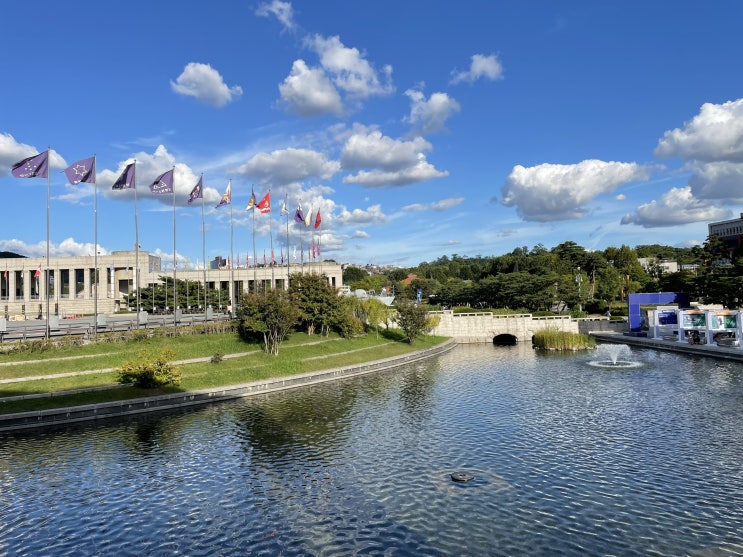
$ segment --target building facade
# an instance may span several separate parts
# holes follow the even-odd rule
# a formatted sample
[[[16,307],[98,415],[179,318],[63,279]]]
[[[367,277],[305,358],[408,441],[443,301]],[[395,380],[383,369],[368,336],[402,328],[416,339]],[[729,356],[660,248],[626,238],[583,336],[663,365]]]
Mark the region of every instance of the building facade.
[[[743,213],[741,213],[740,218],[716,222],[708,224],[708,236],[715,235],[719,237],[728,250],[732,251],[739,247],[743,238]]]
[[[161,258],[144,251],[116,251],[106,255],[49,258],[48,264],[45,257],[28,258],[22,257],[0,258],[0,315],[12,319],[20,319],[42,317],[48,314],[63,317],[75,315],[112,314],[126,309],[125,295],[163,282],[163,277],[173,277],[202,284],[225,293],[225,307],[235,294],[267,288],[287,289],[289,275],[295,273],[325,274],[330,285],[338,289],[342,288],[342,268],[337,263],[321,262],[276,266],[186,270],[163,269]]]

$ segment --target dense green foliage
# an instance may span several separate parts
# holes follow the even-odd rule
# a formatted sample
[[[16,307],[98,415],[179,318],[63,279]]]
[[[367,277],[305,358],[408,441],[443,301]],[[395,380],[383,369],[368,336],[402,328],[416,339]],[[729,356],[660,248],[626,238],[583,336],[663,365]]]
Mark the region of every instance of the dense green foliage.
[[[540,244],[530,249],[526,245],[501,256],[444,256],[434,261],[421,263],[415,267],[397,269],[374,275],[344,271],[344,276],[360,278],[347,284],[352,289],[360,288],[378,291],[383,287],[393,288],[398,301],[404,299],[415,300],[420,289],[424,303],[438,307],[497,308],[532,313],[555,312],[580,316],[589,313],[603,314],[609,307],[613,315],[621,314],[629,293],[675,291],[688,293],[692,299],[737,308],[743,298],[743,259],[737,251],[731,252],[714,236],[707,239],[703,245],[687,248],[652,245],[609,247],[602,251],[590,251],[572,241],[564,242],[549,250]],[[664,271],[663,261],[677,262],[680,271],[671,273]],[[644,268],[639,258],[651,259]]]
[[[566,351],[571,350],[595,348],[595,338],[584,334],[561,331],[556,329],[545,329],[537,332],[533,335],[532,342],[533,346],[540,349]]]
[[[415,303],[409,300],[402,299],[396,303],[397,311],[396,318],[398,327],[403,331],[404,337],[409,344],[413,344],[418,336],[421,336],[428,328],[428,310],[424,305]]]
[[[181,369],[173,364],[174,351],[166,349],[162,349],[155,353],[141,351],[135,359],[125,361],[117,371],[118,382],[122,384],[132,384],[137,387],[151,389],[167,385],[178,385],[181,381]]]

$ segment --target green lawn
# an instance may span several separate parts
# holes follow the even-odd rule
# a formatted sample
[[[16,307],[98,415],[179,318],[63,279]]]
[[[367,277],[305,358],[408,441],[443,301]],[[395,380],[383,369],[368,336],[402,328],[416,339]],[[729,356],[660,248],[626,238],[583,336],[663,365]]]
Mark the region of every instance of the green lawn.
[[[47,376],[43,379],[31,379],[9,383],[0,383],[0,398],[32,394],[55,393],[55,396],[0,402],[0,414],[88,404],[174,392],[195,390],[345,366],[399,355],[439,344],[446,339],[439,337],[421,337],[411,346],[392,331],[380,336],[371,335],[350,339],[342,339],[334,335],[327,337],[294,333],[283,343],[278,356],[271,356],[262,351],[260,345],[243,341],[234,333],[198,334],[168,338],[158,337],[143,340],[60,348],[32,354],[22,353],[0,354],[0,379],[25,378]],[[141,351],[153,353],[163,349],[173,350],[175,362],[200,358],[205,360],[192,363],[178,363],[182,371],[181,385],[150,391],[130,387],[118,388],[115,369],[128,360],[136,359]],[[104,390],[62,395],[65,391],[96,387]],[[224,356],[220,363],[212,363],[211,358],[216,352]],[[82,373],[65,377],[64,373]]]

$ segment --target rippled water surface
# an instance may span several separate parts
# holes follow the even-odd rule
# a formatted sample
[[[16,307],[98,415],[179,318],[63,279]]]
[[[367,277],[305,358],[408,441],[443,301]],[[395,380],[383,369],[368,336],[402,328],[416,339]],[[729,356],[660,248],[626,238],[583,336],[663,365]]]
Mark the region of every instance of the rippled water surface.
[[[620,556],[743,555],[743,365],[632,348],[631,359],[641,365],[615,368],[591,365],[592,355],[544,356],[525,346],[464,345],[438,359],[377,375],[172,414],[0,437],[0,555],[188,555],[474,555],[616,555]],[[472,482],[453,482],[452,472],[472,473]]]

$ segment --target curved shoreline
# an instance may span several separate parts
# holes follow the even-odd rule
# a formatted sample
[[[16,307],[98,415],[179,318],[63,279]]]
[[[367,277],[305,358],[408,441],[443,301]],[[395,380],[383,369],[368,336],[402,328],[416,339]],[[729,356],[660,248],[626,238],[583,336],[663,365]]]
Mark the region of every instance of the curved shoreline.
[[[453,339],[448,339],[442,343],[432,347],[385,359],[285,377],[178,393],[88,405],[42,410],[0,415],[0,434],[16,431],[44,428],[55,425],[97,420],[113,417],[131,415],[230,400],[305,386],[392,369],[407,364],[429,359],[452,350],[457,345]]]

